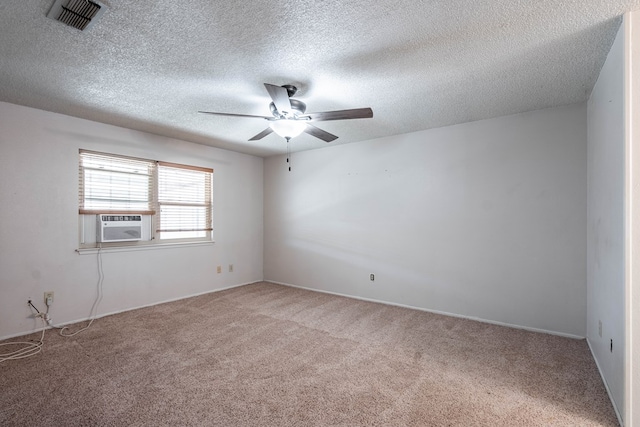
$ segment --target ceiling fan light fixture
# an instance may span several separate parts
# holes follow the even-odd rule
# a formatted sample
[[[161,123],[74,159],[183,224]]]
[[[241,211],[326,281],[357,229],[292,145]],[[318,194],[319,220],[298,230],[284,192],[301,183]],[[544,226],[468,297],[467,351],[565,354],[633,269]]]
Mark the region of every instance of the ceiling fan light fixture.
[[[274,132],[287,140],[299,136],[302,132],[328,143],[334,141],[338,137],[307,122],[369,118],[373,117],[373,112],[371,108],[361,108],[320,112],[305,114],[306,106],[303,102],[290,98],[298,90],[292,85],[276,86],[272,84],[263,83],[272,101],[269,105],[273,117],[266,116],[206,111],[198,111],[201,113],[224,116],[243,117],[266,119],[270,126],[248,140],[257,141]]]
[[[270,126],[273,131],[280,136],[284,138],[293,138],[299,136],[306,129],[307,125],[302,121],[290,119],[278,119],[270,122]]]

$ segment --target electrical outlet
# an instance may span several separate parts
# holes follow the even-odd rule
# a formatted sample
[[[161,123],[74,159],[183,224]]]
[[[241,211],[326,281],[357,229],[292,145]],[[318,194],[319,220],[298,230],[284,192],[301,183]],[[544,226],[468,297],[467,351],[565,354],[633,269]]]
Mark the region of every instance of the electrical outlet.
[[[53,302],[54,296],[54,292],[52,291],[48,291],[50,292],[44,292],[44,301],[46,306],[50,306]]]
[[[217,266],[217,273],[221,273],[222,272],[222,268],[221,266]]]
[[[602,337],[602,322],[603,321],[599,320],[598,325],[598,329],[599,337]]]
[[[228,269],[228,270],[231,274],[234,270],[234,268],[233,264],[229,264]]]
[[[371,274],[370,275],[370,281],[374,281],[375,279],[375,277],[373,273]]]

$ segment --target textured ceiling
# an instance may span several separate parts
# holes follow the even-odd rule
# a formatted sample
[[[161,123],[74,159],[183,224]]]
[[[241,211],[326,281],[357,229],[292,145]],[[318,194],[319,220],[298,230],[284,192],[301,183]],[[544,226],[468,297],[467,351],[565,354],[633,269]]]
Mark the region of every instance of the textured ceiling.
[[[54,0],[1,0],[0,5],[0,100],[264,157],[287,151],[284,139],[272,134],[257,142],[247,140],[268,126],[265,120],[197,114],[201,110],[269,116],[269,97],[262,83],[295,84],[300,89],[296,97],[307,104],[307,112],[372,107],[374,118],[315,123],[320,127],[340,137],[330,145],[305,134],[291,141],[291,151],[308,150],[587,100],[616,33],[622,12],[640,7],[640,0],[573,1],[561,0],[378,0],[374,2],[347,2],[343,0],[261,0],[226,2],[206,0],[169,1],[165,0],[105,0],[106,12],[94,26],[83,32],[45,17]]]

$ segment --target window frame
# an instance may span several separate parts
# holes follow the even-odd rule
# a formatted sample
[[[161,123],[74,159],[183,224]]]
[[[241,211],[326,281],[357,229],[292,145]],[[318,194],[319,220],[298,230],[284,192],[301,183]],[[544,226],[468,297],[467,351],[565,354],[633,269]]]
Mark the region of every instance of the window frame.
[[[155,235],[162,241],[172,241],[198,239],[209,237],[212,230],[212,177],[213,169],[159,161],[156,165],[156,192],[155,199],[157,208],[155,217],[157,221],[155,229]],[[200,183],[191,180],[189,184],[203,185],[202,193],[203,201],[198,201],[193,198],[198,193],[190,192],[191,200],[180,200],[176,201],[175,196],[172,198],[167,196],[161,197],[162,182],[161,177],[163,169],[172,169],[181,171],[186,175],[191,175],[196,178],[203,179]],[[199,228],[184,229],[166,228],[169,225],[163,225],[163,206],[198,208],[204,208],[204,225]],[[205,236],[179,238],[181,237],[162,238],[162,233],[171,233],[173,232],[205,232]]]
[[[89,150],[79,149],[79,192],[78,196],[79,210],[79,250],[84,249],[88,250],[100,248],[144,248],[190,244],[213,243],[213,169],[205,167],[135,157]],[[107,160],[112,159],[118,161],[147,165],[149,170],[148,189],[148,203],[145,209],[121,209],[116,208],[106,209],[87,206],[86,201],[87,188],[86,183],[87,170],[92,169],[84,166],[87,158],[92,159],[102,158]],[[197,205],[204,208],[204,225],[200,228],[191,230],[205,232],[202,236],[197,237],[161,238],[162,232],[160,226],[162,204],[160,198],[159,170],[163,167],[174,168],[178,170],[203,172],[203,184],[202,195],[204,202]],[[95,225],[99,214],[141,215],[145,217],[144,225],[149,228],[142,234],[148,238],[139,241],[117,242],[97,242]],[[176,204],[181,207],[186,204]]]

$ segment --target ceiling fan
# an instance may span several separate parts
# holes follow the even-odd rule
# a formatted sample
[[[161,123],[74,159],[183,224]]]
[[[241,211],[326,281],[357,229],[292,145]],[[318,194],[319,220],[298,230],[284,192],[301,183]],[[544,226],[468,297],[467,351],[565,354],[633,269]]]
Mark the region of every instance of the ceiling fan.
[[[304,132],[329,143],[338,137],[311,124],[310,122],[367,118],[373,117],[373,112],[371,108],[363,108],[311,113],[305,114],[306,104],[291,97],[298,91],[294,85],[287,85],[279,86],[263,83],[272,100],[269,107],[273,116],[266,116],[200,111],[198,113],[226,116],[264,119],[270,122],[266,129],[249,139],[249,141],[259,140],[274,132],[283,137],[288,141]]]

